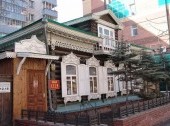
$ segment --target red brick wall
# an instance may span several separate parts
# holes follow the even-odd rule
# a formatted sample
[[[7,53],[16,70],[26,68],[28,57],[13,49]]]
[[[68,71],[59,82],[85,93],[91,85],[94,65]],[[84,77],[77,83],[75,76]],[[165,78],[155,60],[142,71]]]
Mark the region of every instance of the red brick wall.
[[[141,112],[137,114],[129,116],[129,117],[121,119],[114,119],[113,125],[116,126],[152,126],[156,124],[161,124],[159,123],[164,122],[168,120],[169,118],[170,120],[170,104],[169,104],[159,107],[151,109],[147,111]]]
[[[92,2],[92,13],[99,12],[100,11],[105,10],[105,5],[104,0],[94,0],[90,1]]]
[[[142,45],[147,47],[160,48],[160,45],[165,46],[167,46],[167,43],[166,43],[160,39],[152,33],[150,32],[146,29],[145,29],[135,22],[131,20],[127,20],[129,21],[122,22],[123,26],[123,30],[119,31],[119,37],[120,41],[123,35],[123,39],[128,41],[132,43],[139,44],[137,45]],[[133,25],[137,25],[138,27],[138,35],[136,36],[131,36],[131,26]]]

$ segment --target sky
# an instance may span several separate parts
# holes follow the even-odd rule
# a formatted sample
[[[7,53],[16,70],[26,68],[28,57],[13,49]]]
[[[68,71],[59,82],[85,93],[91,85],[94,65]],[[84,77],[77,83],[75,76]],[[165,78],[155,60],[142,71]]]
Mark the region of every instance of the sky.
[[[57,6],[58,16],[58,22],[65,22],[69,20],[76,19],[74,18],[82,17],[83,15],[83,9],[82,0],[57,0],[57,4],[58,8]]]

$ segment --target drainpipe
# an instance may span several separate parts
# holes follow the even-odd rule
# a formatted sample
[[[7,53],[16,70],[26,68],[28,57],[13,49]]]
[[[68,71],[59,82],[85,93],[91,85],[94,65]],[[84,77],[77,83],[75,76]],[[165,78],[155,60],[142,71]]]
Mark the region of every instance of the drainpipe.
[[[45,42],[46,46],[47,54],[49,54],[49,50],[47,36],[47,23],[48,23],[47,19],[43,18],[42,21],[42,22],[44,25],[44,34]],[[51,92],[49,88],[48,90],[49,96],[48,94],[49,98],[48,96],[50,109],[52,111],[54,111],[54,107],[53,109],[52,104]],[[47,87],[48,89],[48,85],[49,81],[48,80],[50,80],[50,73],[48,70],[47,78]],[[48,60],[48,64],[50,61],[51,60]]]
[[[169,40],[168,38],[169,42],[169,48],[170,46],[170,22],[169,13],[169,9],[168,5],[167,0],[165,0],[166,10],[166,15],[168,28],[168,32]]]

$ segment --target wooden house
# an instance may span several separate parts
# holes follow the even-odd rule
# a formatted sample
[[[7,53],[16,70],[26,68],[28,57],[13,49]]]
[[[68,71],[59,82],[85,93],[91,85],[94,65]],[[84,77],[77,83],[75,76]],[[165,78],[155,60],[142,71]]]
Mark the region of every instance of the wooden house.
[[[61,104],[67,105],[68,102],[79,102],[83,99],[89,100],[113,97],[117,95],[117,83],[114,76],[107,74],[115,68],[112,62],[108,61],[107,57],[109,56],[118,44],[118,30],[121,29],[121,25],[118,20],[111,11],[107,10],[104,11],[85,16],[81,18],[73,20],[64,24],[61,24],[52,20],[46,19],[41,19],[19,30],[1,38],[0,39],[0,95],[3,95],[0,99],[6,102],[0,102],[0,106],[4,108],[0,113],[4,115],[4,123],[9,121],[5,118],[5,114],[10,113],[10,117],[14,119],[20,118],[21,109],[26,109],[41,110],[45,111],[50,110],[57,110],[57,106]],[[1,88],[5,88],[7,91],[1,91]]]

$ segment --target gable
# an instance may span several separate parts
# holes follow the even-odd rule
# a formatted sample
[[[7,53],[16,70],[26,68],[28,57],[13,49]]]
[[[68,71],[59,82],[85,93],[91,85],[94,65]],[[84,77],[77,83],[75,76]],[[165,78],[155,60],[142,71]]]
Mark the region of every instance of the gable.
[[[101,19],[108,22],[112,24],[118,25],[118,23],[109,15],[111,14],[107,14],[103,15],[99,18]]]

